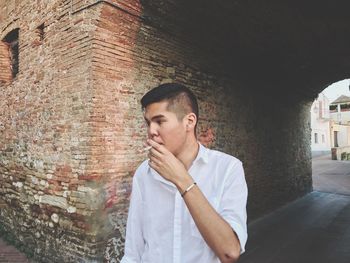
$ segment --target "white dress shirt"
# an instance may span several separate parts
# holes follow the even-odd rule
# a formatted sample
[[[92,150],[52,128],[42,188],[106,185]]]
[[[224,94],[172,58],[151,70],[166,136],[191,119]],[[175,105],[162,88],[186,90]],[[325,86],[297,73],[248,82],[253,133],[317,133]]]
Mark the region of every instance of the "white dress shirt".
[[[219,259],[206,243],[202,237],[189,212],[185,203],[175,185],[161,176],[148,165],[148,159],[139,166],[134,176],[127,225],[125,247],[125,254],[121,262],[126,263],[195,263],[199,262],[208,263],[220,263]],[[241,246],[242,254],[247,240],[246,216],[247,188],[242,163],[236,158],[224,153],[206,148],[200,144],[199,152],[188,172],[216,211],[229,223],[237,235]]]

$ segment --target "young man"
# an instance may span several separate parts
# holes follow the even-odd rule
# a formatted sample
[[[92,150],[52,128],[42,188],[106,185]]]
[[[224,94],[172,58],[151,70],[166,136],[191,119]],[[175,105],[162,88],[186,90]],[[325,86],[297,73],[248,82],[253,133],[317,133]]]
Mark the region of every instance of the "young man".
[[[196,129],[198,118],[198,107],[196,98],[190,90],[182,85],[174,83],[160,85],[146,93],[141,101],[148,130],[149,159],[143,162],[134,174],[132,192],[127,225],[125,248],[125,254],[121,262],[126,263],[146,262],[155,263],[193,263],[236,262],[240,254],[244,252],[244,248],[247,238],[246,215],[247,188],[241,161],[224,153],[208,149],[196,141]]]

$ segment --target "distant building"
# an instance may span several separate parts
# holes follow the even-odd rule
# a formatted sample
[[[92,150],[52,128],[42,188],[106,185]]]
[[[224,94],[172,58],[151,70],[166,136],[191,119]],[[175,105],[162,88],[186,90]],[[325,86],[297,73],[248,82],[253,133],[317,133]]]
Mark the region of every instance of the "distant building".
[[[311,107],[311,119],[312,139],[311,144],[312,156],[316,156],[329,153],[331,152],[331,147],[330,124],[329,100],[323,93],[320,93],[317,99],[313,103]]]
[[[331,125],[331,143],[332,147],[345,147],[350,146],[350,97],[343,95],[332,102],[329,107],[330,111]]]
[[[350,125],[350,97],[343,95],[342,95],[330,104],[330,113],[331,119],[335,121],[338,124],[345,124]]]

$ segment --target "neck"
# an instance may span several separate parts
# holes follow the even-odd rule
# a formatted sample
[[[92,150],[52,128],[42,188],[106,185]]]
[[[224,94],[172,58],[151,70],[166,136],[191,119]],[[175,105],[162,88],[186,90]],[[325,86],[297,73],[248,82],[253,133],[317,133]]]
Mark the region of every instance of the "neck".
[[[192,163],[195,159],[197,156],[199,149],[199,145],[196,139],[197,138],[191,138],[191,140],[187,141],[184,145],[184,147],[182,151],[176,156],[184,165],[187,171],[191,167]]]

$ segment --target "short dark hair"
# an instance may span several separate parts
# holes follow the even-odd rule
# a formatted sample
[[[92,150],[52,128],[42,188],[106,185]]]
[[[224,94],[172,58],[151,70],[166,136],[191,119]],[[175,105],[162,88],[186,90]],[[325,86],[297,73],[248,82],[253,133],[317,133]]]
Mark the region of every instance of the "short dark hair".
[[[141,102],[143,111],[148,105],[156,102],[167,101],[168,103],[168,109],[170,110],[174,109],[173,111],[176,113],[178,118],[181,119],[187,114],[191,112],[195,114],[197,118],[198,123],[199,113],[197,99],[193,92],[190,89],[183,85],[178,83],[165,83],[167,84],[162,84],[154,88],[149,91],[142,97]],[[183,107],[180,109],[178,109],[177,105],[181,105]]]

